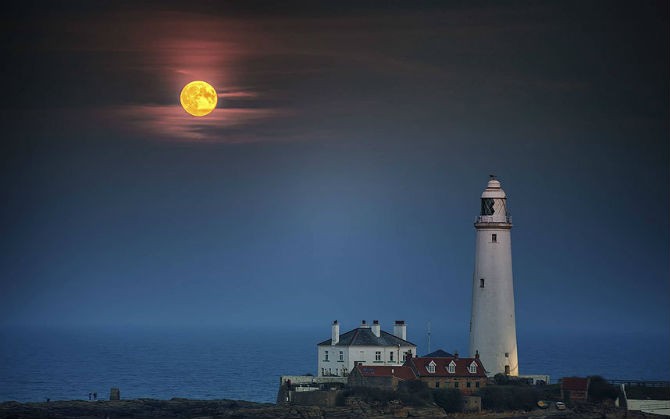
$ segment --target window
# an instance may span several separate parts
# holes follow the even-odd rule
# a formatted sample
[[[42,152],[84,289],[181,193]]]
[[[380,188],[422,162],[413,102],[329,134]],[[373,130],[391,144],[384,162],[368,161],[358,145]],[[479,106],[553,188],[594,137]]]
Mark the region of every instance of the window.
[[[407,354],[405,353],[403,353],[402,360],[404,362],[406,362]]]
[[[324,376],[325,374],[325,368],[322,368],[321,371],[321,375]]]
[[[473,373],[477,373],[477,365],[475,361],[474,361],[470,364],[469,368],[469,372],[475,374]]]
[[[497,243],[497,234],[492,234],[491,239],[492,243]]]
[[[343,361],[343,351],[339,351],[339,361]]]
[[[392,362],[394,361],[394,352],[392,351],[390,352],[389,353],[389,361]]]
[[[509,358],[509,354],[507,351],[505,354],[506,359],[507,358]]]
[[[484,288],[485,286],[485,281],[482,277],[480,280],[480,288]]]
[[[457,381],[455,382],[454,383],[454,388],[459,388],[459,382]]]
[[[481,214],[479,215],[485,216],[489,216],[493,215],[495,211],[494,208],[494,199],[490,198],[482,198],[481,201]]]
[[[429,373],[435,373],[435,367],[436,365],[434,361],[432,361],[427,365],[427,369]]]
[[[435,388],[439,388],[440,387],[440,383],[441,382],[437,381],[435,383]]]
[[[510,373],[510,367],[509,365],[505,365],[505,375],[509,375]]]
[[[470,388],[471,386],[471,382],[467,382],[466,385],[467,388]]]
[[[452,360],[448,366],[448,371],[449,373],[454,374],[455,372],[455,367],[456,365],[454,361]]]
[[[478,388],[480,387],[480,382],[478,381],[476,382],[475,383],[475,387]]]
[[[376,351],[375,354],[375,361],[381,361],[381,351]]]
[[[324,361],[329,361],[329,352],[326,350],[324,353]]]

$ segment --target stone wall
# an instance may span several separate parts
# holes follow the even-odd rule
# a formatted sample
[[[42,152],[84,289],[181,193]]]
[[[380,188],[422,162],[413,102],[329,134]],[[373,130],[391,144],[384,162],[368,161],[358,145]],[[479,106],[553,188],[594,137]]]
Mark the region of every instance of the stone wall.
[[[335,407],[337,403],[337,396],[344,392],[337,390],[335,391],[320,391],[298,392],[293,391],[289,392],[288,396],[291,404],[306,406]]]
[[[464,394],[471,394],[486,386],[487,382],[487,378],[461,378],[429,377],[421,377],[420,380],[426,383],[430,389],[450,389],[455,388],[459,390]],[[468,382],[470,386],[468,388]]]
[[[383,389],[388,390],[396,390],[397,388],[398,382],[397,378],[389,376],[382,376],[370,377],[362,376],[356,368],[349,377],[348,385],[351,387],[370,387]]]

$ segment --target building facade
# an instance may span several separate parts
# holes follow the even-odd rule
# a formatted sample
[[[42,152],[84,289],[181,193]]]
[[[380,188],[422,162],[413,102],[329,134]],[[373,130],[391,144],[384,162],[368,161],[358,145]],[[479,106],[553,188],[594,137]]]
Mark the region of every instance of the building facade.
[[[473,277],[469,351],[472,358],[478,352],[489,377],[499,373],[515,376],[519,374],[515,320],[514,295],[512,269],[511,236],[512,221],[508,210],[506,196],[499,181],[492,175],[481,197],[481,211],[475,222],[476,238],[475,264]]]
[[[397,390],[399,383],[418,380],[424,382],[430,389],[456,389],[467,395],[473,393],[486,386],[488,381],[484,367],[479,358],[479,353],[473,358],[460,358],[457,354],[446,356],[435,356],[413,357],[409,354],[403,366],[372,366],[356,365],[348,378],[348,386],[353,387],[371,387],[389,390]]]
[[[408,353],[416,353],[416,345],[406,340],[406,326],[404,321],[396,321],[393,334],[381,330],[379,322],[375,320],[371,326],[364,320],[359,327],[340,335],[340,326],[337,320],[332,323],[331,338],[317,345],[317,376],[348,376],[356,365],[391,366],[400,366],[404,364]]]
[[[450,357],[409,357],[405,365],[411,368],[418,379],[426,383],[429,388],[440,389],[457,389],[466,394],[473,393],[486,386],[488,380],[484,366],[481,361],[477,352],[474,357],[468,358],[460,358],[457,353]]]
[[[561,398],[563,401],[568,400],[572,402],[586,402],[588,399],[588,391],[590,383],[590,379],[586,377],[565,377],[560,380]]]

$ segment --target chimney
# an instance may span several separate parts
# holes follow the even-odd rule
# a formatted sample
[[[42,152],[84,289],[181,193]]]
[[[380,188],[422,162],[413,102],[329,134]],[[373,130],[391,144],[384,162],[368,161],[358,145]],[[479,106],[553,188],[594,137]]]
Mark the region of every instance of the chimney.
[[[376,337],[380,337],[381,330],[380,329],[380,325],[378,320],[373,320],[372,332]]]
[[[335,345],[339,343],[339,334],[340,336],[339,329],[339,324],[337,320],[335,320],[332,325],[332,340],[330,344]]]
[[[454,351],[454,359],[458,359],[459,357],[458,351]]]
[[[475,357],[475,359],[479,359],[480,356],[478,350],[476,350]]]
[[[369,326],[367,324],[366,320],[362,320],[361,322],[361,326],[359,327],[364,328],[369,328]]]
[[[394,328],[394,332],[393,334],[397,337],[403,340],[407,340],[406,335],[406,328],[405,321],[403,320],[396,320],[395,323]]]

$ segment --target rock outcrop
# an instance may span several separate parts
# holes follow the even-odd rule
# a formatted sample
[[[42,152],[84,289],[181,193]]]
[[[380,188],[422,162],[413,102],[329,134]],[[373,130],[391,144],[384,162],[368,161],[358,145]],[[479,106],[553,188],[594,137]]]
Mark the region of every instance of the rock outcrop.
[[[35,418],[72,419],[218,419],[234,418],[301,419],[331,419],[368,418],[372,419],[393,418],[472,418],[509,419],[534,418],[558,419],[573,418],[650,418],[654,416],[638,412],[627,412],[621,409],[607,408],[596,406],[584,406],[575,410],[550,412],[539,410],[531,412],[484,412],[480,415],[459,413],[447,415],[440,407],[412,407],[397,405],[371,405],[361,402],[348,406],[327,408],[311,406],[279,405],[231,400],[206,400],[174,399],[168,400],[139,399],[135,400],[105,401],[57,401],[38,403],[26,403],[8,402],[0,403],[0,419],[31,419]]]

